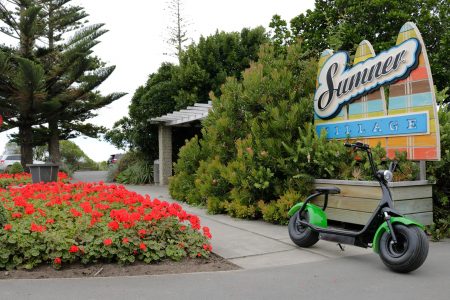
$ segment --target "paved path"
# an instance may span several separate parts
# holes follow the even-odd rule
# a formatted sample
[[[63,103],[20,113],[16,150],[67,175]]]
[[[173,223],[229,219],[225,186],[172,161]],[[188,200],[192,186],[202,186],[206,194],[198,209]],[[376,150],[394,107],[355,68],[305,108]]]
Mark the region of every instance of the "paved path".
[[[303,249],[294,245],[289,238],[286,226],[275,225],[260,221],[235,219],[225,215],[208,215],[205,210],[180,203],[186,211],[197,215],[202,219],[202,224],[210,227],[213,237],[212,241],[213,251],[223,257],[245,269],[249,269],[288,265],[299,263],[312,262],[347,256],[361,255],[371,253],[371,250],[349,246],[345,246],[345,251],[341,251],[335,243],[319,241],[315,246],[307,249]],[[141,194],[148,194],[152,198],[157,198],[161,200],[173,201],[168,194],[167,187],[154,186],[150,185],[142,186],[132,186],[128,185],[127,189],[134,191]]]
[[[448,300],[450,293],[450,242],[430,243],[430,253],[424,265],[413,273],[407,274],[397,274],[389,271],[371,251],[348,246],[343,253],[333,243],[319,242],[316,246],[306,250],[295,247],[289,240],[286,227],[255,221],[236,220],[223,215],[215,216],[206,215],[203,209],[185,207],[188,211],[198,214],[204,224],[211,227],[214,251],[241,266],[242,270],[222,272],[166,275],[107,278],[28,280],[0,280],[0,299],[129,299],[291,299],[340,299],[344,300],[363,299],[418,299]],[[126,186],[131,190],[164,200],[169,200],[167,189],[156,186]],[[89,174],[76,174],[75,179],[82,177],[95,180],[99,174]]]
[[[74,181],[97,182],[100,181],[105,181],[106,183],[107,171],[79,171],[74,173],[72,177],[73,177]]]

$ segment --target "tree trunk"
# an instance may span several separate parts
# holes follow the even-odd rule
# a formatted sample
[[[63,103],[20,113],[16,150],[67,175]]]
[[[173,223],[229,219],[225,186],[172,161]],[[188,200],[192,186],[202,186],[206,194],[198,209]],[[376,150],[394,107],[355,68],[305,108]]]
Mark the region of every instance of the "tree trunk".
[[[49,120],[49,128],[50,134],[48,144],[49,157],[51,162],[56,163],[60,163],[61,161],[60,147],[59,142],[59,138],[58,121],[54,119],[50,119],[52,120]]]
[[[26,172],[29,172],[29,168],[25,165],[29,164],[33,164],[33,145],[32,141],[33,137],[32,126],[28,124],[27,125],[23,125],[19,126],[19,132],[21,152],[21,163],[23,167]]]

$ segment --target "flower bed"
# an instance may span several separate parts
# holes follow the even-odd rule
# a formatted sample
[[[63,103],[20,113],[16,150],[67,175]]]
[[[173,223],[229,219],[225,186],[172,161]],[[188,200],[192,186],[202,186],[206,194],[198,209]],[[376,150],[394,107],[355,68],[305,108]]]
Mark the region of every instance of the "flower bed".
[[[21,185],[28,184],[32,182],[31,174],[29,173],[24,173],[12,174],[2,173],[4,174],[0,174],[0,188],[7,188],[8,186],[15,185]],[[58,181],[67,182],[69,181],[69,178],[67,174],[63,172],[58,172]]]
[[[22,187],[12,187],[7,190],[0,190],[0,199],[5,209],[7,222],[0,231],[0,268],[23,268],[30,269],[42,263],[52,263],[56,269],[64,264],[76,261],[87,263],[102,261],[117,262],[125,264],[139,260],[148,263],[166,258],[178,260],[184,257],[207,257],[212,249],[208,239],[212,237],[207,227],[201,228],[199,217],[187,213],[176,203],[171,204],[130,192],[122,186],[86,183],[66,184],[59,182],[55,183],[28,184]]]

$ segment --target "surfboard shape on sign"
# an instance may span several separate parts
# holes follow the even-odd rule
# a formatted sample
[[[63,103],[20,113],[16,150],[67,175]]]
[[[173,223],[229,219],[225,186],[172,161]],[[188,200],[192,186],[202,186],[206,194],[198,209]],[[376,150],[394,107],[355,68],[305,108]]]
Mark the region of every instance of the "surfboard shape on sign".
[[[318,117],[317,114],[314,114],[315,124],[324,124],[336,121],[344,120],[347,119],[347,113],[345,109],[344,109],[332,120],[324,120]],[[325,63],[333,54],[333,50],[327,49],[322,52],[318,64],[318,72],[317,74],[319,75]],[[318,83],[318,79],[316,82],[316,89],[318,84]]]
[[[408,22],[401,29],[396,44],[396,46],[407,40],[413,38],[417,39],[421,45],[421,52],[419,55],[419,63],[416,69],[412,71],[408,77],[389,86],[389,99],[388,114],[391,115],[420,112],[427,112],[429,117],[428,121],[429,125],[429,134],[398,137],[391,137],[387,139],[386,149],[389,157],[395,157],[395,151],[407,151],[408,159],[415,160],[440,160],[440,143],[439,124],[437,116],[437,108],[433,81],[426,50],[422,37],[418,29],[414,23]]]
[[[381,88],[361,97],[361,98],[355,100],[348,105],[348,120],[360,119],[364,119],[372,117],[379,117],[387,115],[386,102],[383,86]],[[364,39],[358,46],[355,55],[353,66],[365,61],[370,58],[375,57],[375,52],[370,42]],[[372,146],[376,146],[379,142],[383,148],[386,146],[386,138],[372,138],[370,139],[364,139],[363,142]]]

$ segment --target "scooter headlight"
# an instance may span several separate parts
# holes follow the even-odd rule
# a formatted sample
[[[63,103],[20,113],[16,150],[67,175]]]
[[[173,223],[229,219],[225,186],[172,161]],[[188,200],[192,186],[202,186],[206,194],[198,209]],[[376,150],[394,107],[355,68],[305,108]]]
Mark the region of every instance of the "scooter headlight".
[[[393,180],[393,173],[390,171],[389,170],[385,170],[383,174],[384,178],[387,182],[389,182]]]

